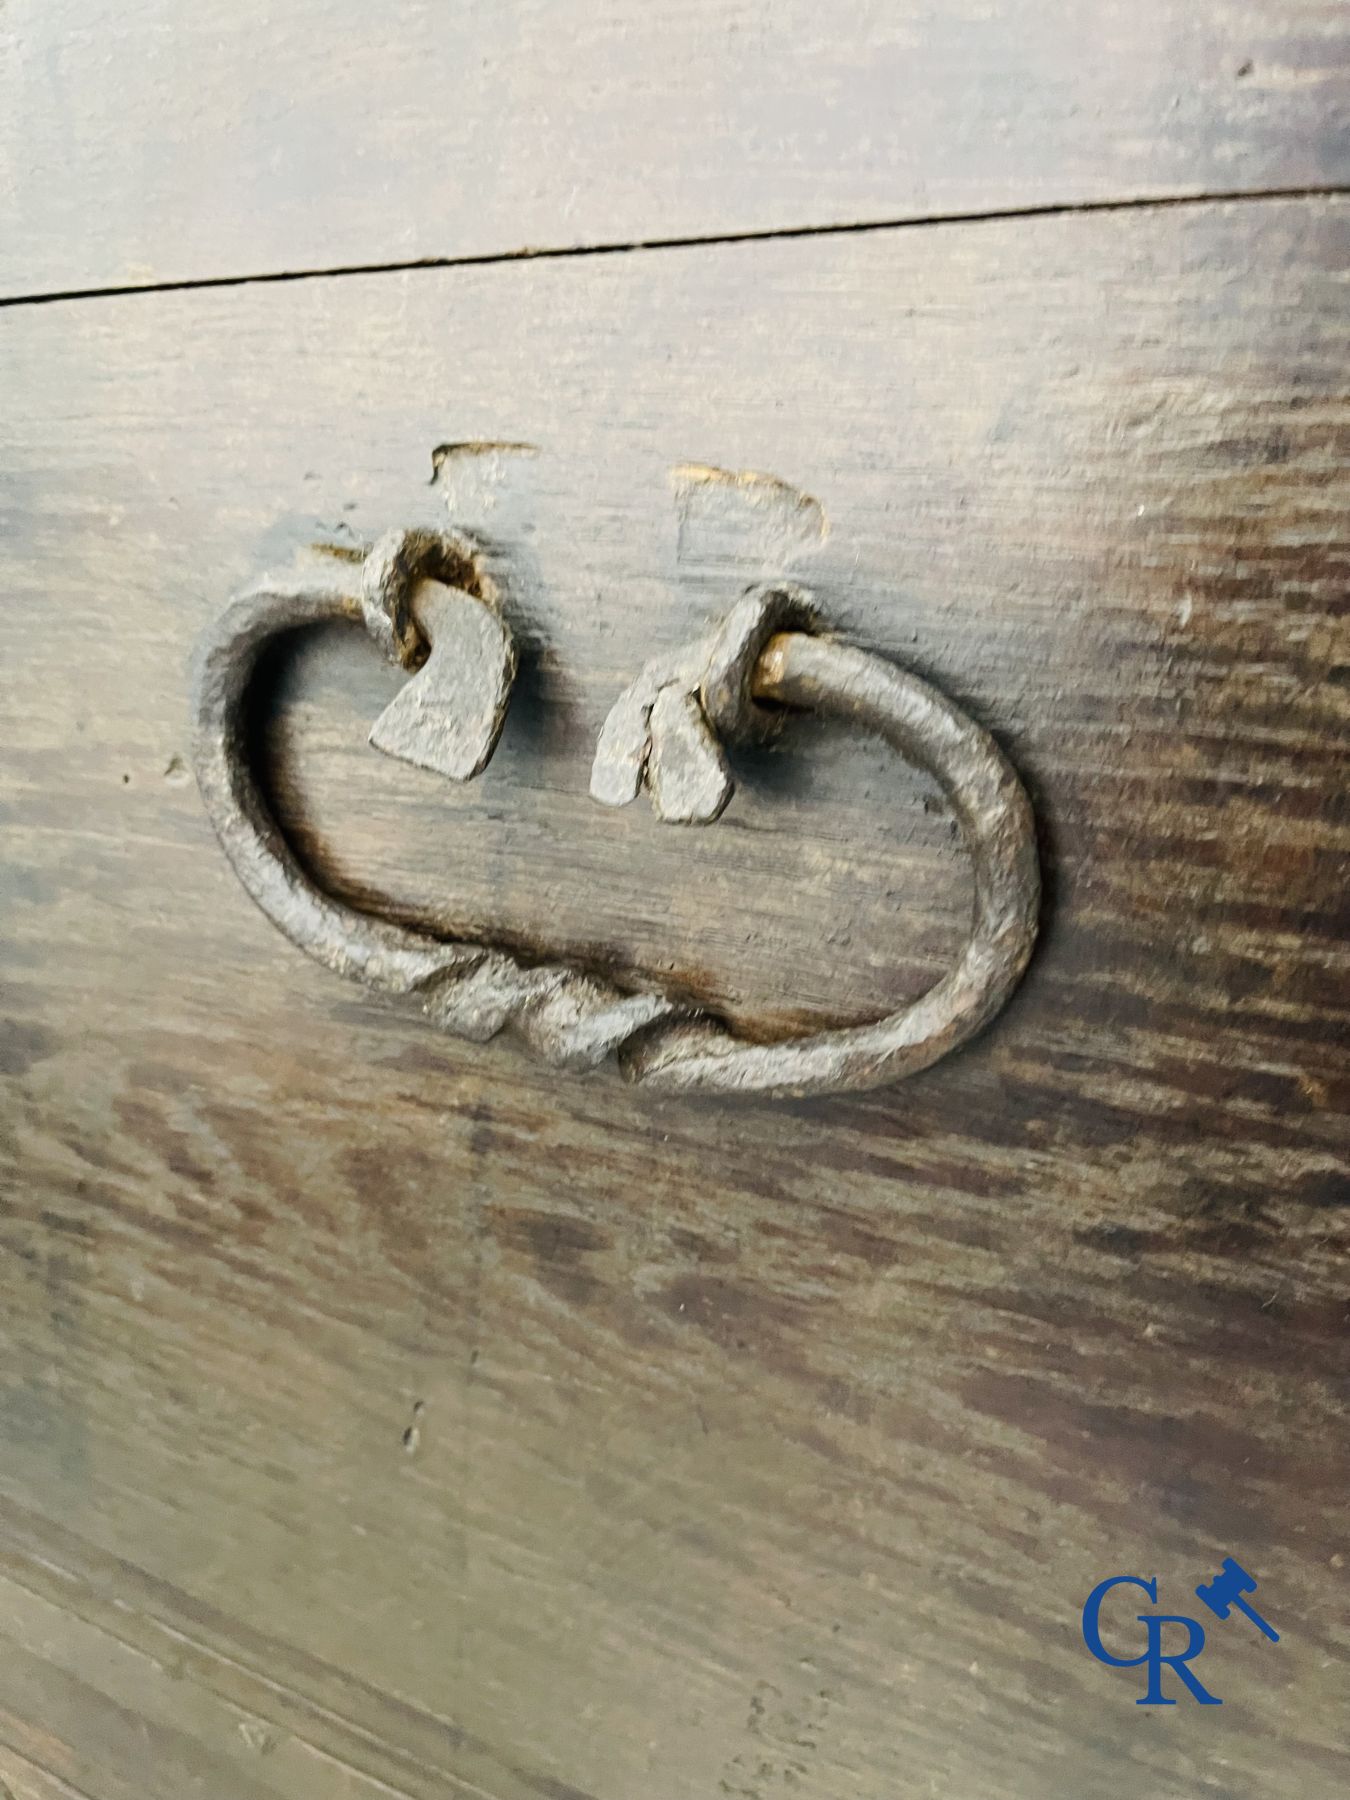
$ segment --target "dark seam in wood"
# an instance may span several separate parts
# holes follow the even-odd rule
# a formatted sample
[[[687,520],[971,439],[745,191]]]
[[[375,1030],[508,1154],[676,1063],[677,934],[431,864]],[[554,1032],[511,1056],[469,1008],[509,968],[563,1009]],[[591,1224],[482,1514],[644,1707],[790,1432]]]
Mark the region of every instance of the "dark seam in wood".
[[[1350,196],[1350,185],[1335,184],[1246,190],[1228,190],[1069,202],[1048,202],[1028,206],[787,227],[769,227],[738,232],[663,237],[567,246],[524,247],[514,250],[235,275],[191,278],[165,282],[68,289],[30,295],[0,296],[0,309],[90,300],[399,273],[709,247],[848,235],[860,235],[944,226],[1238,203],[1332,199]]]

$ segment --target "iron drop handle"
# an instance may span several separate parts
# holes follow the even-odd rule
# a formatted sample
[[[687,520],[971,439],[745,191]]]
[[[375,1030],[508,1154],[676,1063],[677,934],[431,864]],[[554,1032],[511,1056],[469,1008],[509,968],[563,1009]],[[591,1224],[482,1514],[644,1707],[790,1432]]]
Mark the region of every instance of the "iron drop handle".
[[[973,858],[975,895],[971,930],[956,964],[925,996],[870,1024],[819,1030],[775,1042],[748,1041],[723,1021],[660,991],[606,979],[559,960],[529,963],[487,942],[447,941],[367,915],[319,890],[276,824],[249,761],[244,725],[245,695],[261,654],[279,634],[337,619],[358,624],[413,676],[375,722],[370,742],[387,753],[458,780],[473,778],[489,760],[505,715],[517,661],[498,593],[468,540],[435,532],[394,532],[379,541],[359,565],[339,564],[327,581],[268,579],[236,598],[198,645],[194,691],[194,765],[203,800],[226,853],[251,898],[294,944],[329,967],[374,989],[411,997],[438,1027],[478,1043],[509,1027],[551,1065],[586,1069],[615,1054],[629,1079],[650,1087],[798,1095],[875,1087],[925,1068],[967,1040],[998,1013],[1026,969],[1037,931],[1040,881],[1032,808],[1017,774],[993,738],[930,684],[881,657],[820,633],[808,593],[782,584],[751,590],[713,630],[685,650],[650,663],[616,703],[602,732],[590,785],[597,801],[622,805],[646,788],[659,816],[681,824],[709,823],[721,814],[733,790],[721,745],[762,728],[769,706],[810,711],[867,728],[937,779],[952,807]]]

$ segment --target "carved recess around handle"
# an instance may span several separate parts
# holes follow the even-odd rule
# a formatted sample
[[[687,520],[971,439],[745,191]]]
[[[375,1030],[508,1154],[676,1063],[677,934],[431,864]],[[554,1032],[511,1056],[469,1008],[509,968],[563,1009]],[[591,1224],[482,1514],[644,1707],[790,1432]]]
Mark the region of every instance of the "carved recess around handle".
[[[742,1039],[722,1020],[659,991],[605,979],[560,961],[527,964],[489,943],[441,940],[367,915],[322,892],[303,869],[272,815],[249,762],[244,725],[245,697],[260,655],[277,635],[335,619],[359,625],[412,676],[376,721],[369,741],[392,756],[461,781],[481,773],[497,743],[517,665],[499,595],[466,538],[420,530],[389,533],[357,564],[342,564],[328,582],[267,578],[235,599],[198,646],[194,699],[194,757],[198,783],[218,836],[242,884],[268,917],[297,946],[337,972],[379,990],[409,996],[444,1030],[480,1042],[509,1027],[537,1054],[556,1067],[593,1067],[614,1054],[628,1078],[648,1086],[792,1095],[869,1088],[927,1068],[989,1022],[1014,990],[1029,960],[1037,929],[1040,883],[1032,809],[1018,776],[993,739],[931,685],[887,660],[822,633],[809,593],[786,583],[753,588],[715,626],[681,652],[651,662],[616,702],[600,736],[590,791],[601,804],[622,805],[646,790],[659,817],[680,824],[709,824],[722,813],[734,789],[722,746],[760,731],[766,705],[814,712],[864,726],[936,778],[951,803],[971,853],[976,884],[972,928],[954,968],[922,998],[868,1025],[815,1031],[773,1043]]]

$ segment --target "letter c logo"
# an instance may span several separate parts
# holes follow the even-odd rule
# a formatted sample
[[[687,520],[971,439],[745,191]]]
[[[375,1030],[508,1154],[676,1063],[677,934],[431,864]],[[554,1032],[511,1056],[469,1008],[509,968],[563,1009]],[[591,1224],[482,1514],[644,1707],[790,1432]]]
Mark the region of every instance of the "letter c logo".
[[[1115,1667],[1135,1667],[1149,1659],[1150,1653],[1148,1648],[1136,1658],[1121,1658],[1110,1653],[1103,1644],[1100,1632],[1100,1612],[1102,1601],[1109,1590],[1121,1585],[1132,1585],[1144,1591],[1153,1605],[1157,1603],[1158,1578],[1145,1579],[1124,1575],[1106,1579],[1095,1587],[1084,1604],[1082,1616],[1082,1634],[1087,1648],[1097,1660]]]

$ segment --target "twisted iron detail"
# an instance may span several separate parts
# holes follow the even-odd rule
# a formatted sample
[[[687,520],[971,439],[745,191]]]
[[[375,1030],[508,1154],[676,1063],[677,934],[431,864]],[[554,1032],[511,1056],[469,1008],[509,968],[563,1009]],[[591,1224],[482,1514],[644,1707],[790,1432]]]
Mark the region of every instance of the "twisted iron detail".
[[[1040,886],[1031,809],[1020,781],[992,738],[927,683],[878,657],[815,633],[809,596],[783,584],[752,591],[697,644],[650,663],[614,706],[600,737],[591,791],[603,804],[624,805],[646,786],[659,816],[680,823],[707,823],[719,816],[733,792],[720,741],[753,732],[767,716],[760,702],[812,710],[865,726],[938,778],[970,844],[975,874],[974,925],[957,966],[922,999],[870,1025],[819,1031],[778,1043],[744,1042],[723,1022],[661,993],[621,985],[558,960],[532,964],[487,943],[441,939],[367,915],[318,890],[280,831],[252,772],[245,740],[243,705],[260,654],[278,634],[336,619],[361,624],[380,648],[414,674],[372,729],[371,743],[403,760],[466,780],[483,768],[497,740],[516,666],[510,635],[472,545],[462,538],[421,532],[389,534],[364,560],[358,586],[349,564],[326,581],[271,579],[237,597],[199,644],[195,673],[194,764],[204,802],[230,862],[251,897],[290,941],[332,969],[378,990],[412,997],[439,1028],[479,1043],[508,1028],[554,1067],[586,1068],[615,1055],[628,1078],[650,1086],[793,1094],[871,1087],[928,1066],[992,1019],[1020,979],[1035,940]]]

